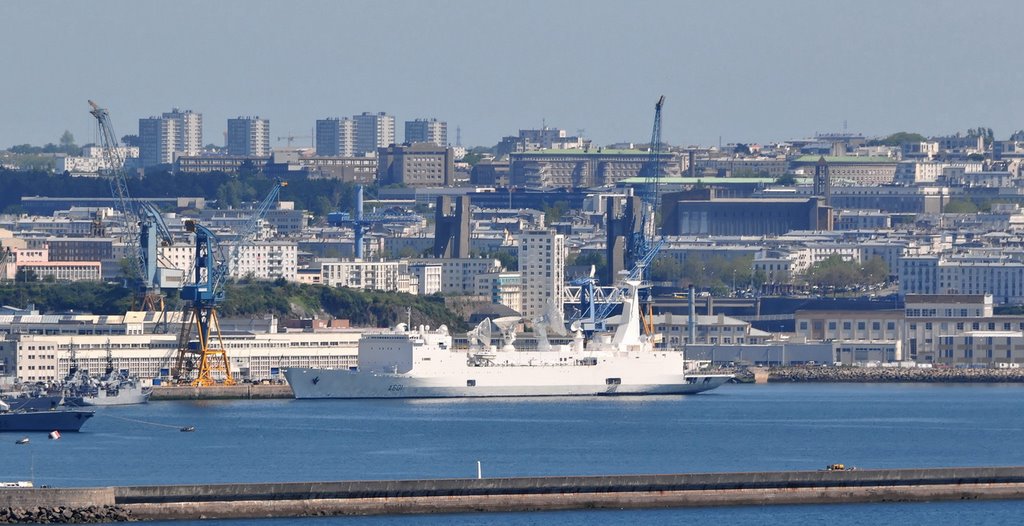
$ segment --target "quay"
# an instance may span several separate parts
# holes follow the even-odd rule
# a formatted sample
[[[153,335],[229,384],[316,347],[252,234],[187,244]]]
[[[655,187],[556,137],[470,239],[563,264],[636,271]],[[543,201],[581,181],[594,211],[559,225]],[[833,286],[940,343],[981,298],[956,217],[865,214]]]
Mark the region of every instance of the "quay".
[[[221,385],[204,387],[176,386],[154,386],[150,401],[169,400],[205,400],[228,399],[289,399],[294,397],[292,390],[288,385],[243,384],[228,386]]]
[[[542,511],[547,510],[695,507],[791,504],[808,504],[1003,499],[1024,499],[1024,467],[962,467],[954,468],[842,470],[730,473],[494,478],[373,481],[306,482],[128,486],[96,488],[13,488],[0,490],[0,510],[51,509],[62,507],[73,513],[77,508],[108,509],[116,516],[139,520],[180,520],[359,515]]]

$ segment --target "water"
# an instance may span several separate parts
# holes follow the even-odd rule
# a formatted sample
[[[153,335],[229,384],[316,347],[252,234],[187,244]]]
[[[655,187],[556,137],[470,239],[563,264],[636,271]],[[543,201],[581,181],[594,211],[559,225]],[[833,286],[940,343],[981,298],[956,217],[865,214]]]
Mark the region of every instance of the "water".
[[[485,477],[813,469],[837,462],[862,468],[1024,465],[1024,386],[1012,385],[728,385],[711,392],[691,397],[565,398],[503,400],[367,401],[260,401],[156,402],[140,406],[100,408],[81,433],[68,433],[55,442],[36,432],[28,446],[13,444],[23,434],[0,434],[0,480],[35,479],[36,484],[63,486],[460,477],[474,477],[480,459]],[[501,525],[683,522],[718,518],[734,524],[877,524],[890,521],[895,512],[905,524],[1017,524],[1024,502],[974,502],[964,503],[802,506],[676,510],[590,511],[511,514],[273,520],[260,522],[269,526],[300,524],[496,524]],[[195,433],[181,433],[177,428],[194,424]],[[250,520],[217,524],[251,524]]]

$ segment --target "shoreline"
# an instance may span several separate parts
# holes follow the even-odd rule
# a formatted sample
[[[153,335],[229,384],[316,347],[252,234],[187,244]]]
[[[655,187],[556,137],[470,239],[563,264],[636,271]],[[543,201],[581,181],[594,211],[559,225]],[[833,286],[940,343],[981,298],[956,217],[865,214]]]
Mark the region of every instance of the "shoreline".
[[[800,367],[776,367],[752,371],[755,377],[762,372],[767,373],[767,383],[801,382],[814,383],[979,383],[983,384],[998,383],[1024,383],[1024,369],[991,369],[927,368],[827,366],[806,366]]]

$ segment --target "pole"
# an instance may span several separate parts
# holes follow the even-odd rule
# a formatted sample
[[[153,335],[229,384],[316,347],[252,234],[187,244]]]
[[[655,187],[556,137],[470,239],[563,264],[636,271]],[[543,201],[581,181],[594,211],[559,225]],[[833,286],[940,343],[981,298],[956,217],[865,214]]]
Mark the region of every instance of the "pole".
[[[481,462],[479,459],[477,462],[477,477],[478,479],[482,479],[482,467]]]

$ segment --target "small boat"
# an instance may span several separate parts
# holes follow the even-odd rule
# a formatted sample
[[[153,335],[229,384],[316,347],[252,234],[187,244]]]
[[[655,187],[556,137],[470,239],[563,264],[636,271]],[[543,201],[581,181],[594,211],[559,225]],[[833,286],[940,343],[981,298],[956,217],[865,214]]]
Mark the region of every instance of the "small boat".
[[[181,432],[193,432],[195,431],[195,427],[193,426],[185,426],[180,429]]]
[[[15,444],[21,445],[30,443],[30,441],[28,437],[24,437],[22,438],[17,440]]]

